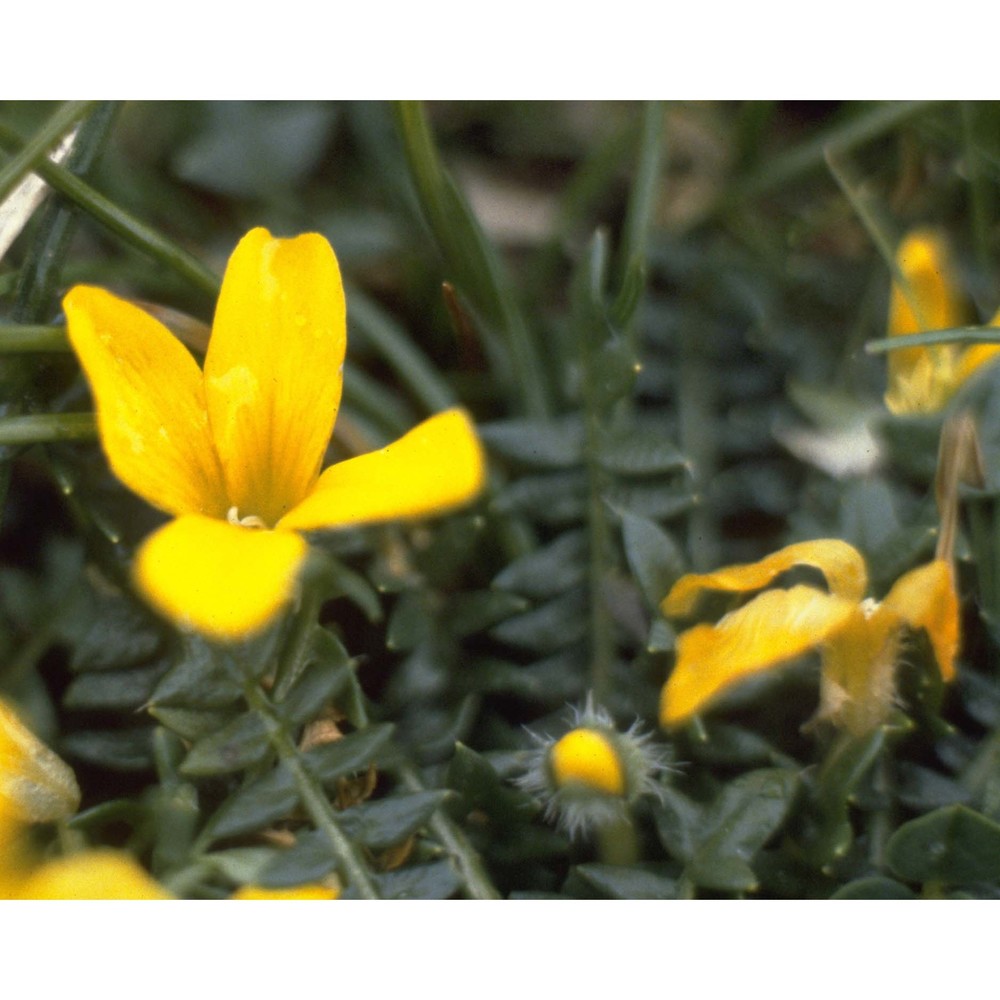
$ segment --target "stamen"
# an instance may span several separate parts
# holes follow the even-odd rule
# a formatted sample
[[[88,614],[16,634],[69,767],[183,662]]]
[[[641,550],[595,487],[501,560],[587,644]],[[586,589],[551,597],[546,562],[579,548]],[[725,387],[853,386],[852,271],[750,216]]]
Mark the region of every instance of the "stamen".
[[[237,507],[232,505],[227,512],[227,522],[235,526],[240,526],[253,529],[266,529],[268,524],[260,517],[256,515],[250,515],[240,518]]]

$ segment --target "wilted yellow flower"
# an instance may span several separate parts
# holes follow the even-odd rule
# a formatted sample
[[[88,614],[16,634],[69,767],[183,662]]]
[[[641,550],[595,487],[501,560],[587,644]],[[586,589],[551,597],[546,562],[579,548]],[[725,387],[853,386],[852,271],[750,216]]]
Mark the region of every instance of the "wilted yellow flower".
[[[75,812],[80,800],[80,791],[72,770],[54,753],[37,739],[19,719],[12,707],[0,700],[0,819],[16,824],[53,821],[66,818]]]
[[[447,511],[476,497],[484,482],[484,457],[466,412],[455,408],[430,418],[384,449],[320,470],[340,402],[346,338],[345,302],[337,260],[327,240],[317,234],[277,240],[260,227],[245,235],[228,261],[203,370],[170,331],[145,311],[97,287],[75,286],[64,299],[69,337],[92,387],[101,441],[113,471],[128,487],[175,519],[149,537],[138,551],[134,577],[148,600],[172,621],[221,641],[237,641],[266,627],[292,598],[308,545],[298,532],[423,517]]]
[[[12,708],[0,699],[0,899],[108,899],[171,898],[127,853],[108,850],[88,851],[40,863],[27,831],[31,824],[66,819],[74,813],[79,803],[80,793],[73,771],[23,725]]]
[[[242,900],[336,900],[340,894],[339,890],[319,883],[313,883],[287,888],[267,888],[255,885],[243,886],[234,893],[231,898]]]
[[[890,293],[888,332],[890,336],[903,336],[919,332],[958,327],[965,324],[966,318],[961,299],[957,274],[948,245],[941,234],[924,229],[911,232],[899,245],[896,257],[897,265],[906,282],[907,288],[894,281]],[[964,347],[955,343],[893,350],[888,353],[888,385],[884,402],[892,412],[900,415],[933,413],[942,409],[958,389],[971,375],[1000,351],[1000,345],[980,344]],[[999,312],[988,325],[1000,326]]]
[[[881,603],[864,598],[868,576],[863,558],[851,545],[833,538],[793,544],[756,563],[727,567],[711,573],[687,575],[678,580],[662,604],[665,615],[689,616],[703,591],[717,591],[744,594],[766,587],[781,574],[797,566],[811,566],[824,574],[828,590],[803,584],[763,591],[713,625],[699,624],[678,636],[676,664],[661,694],[660,717],[664,725],[676,725],[704,709],[717,696],[741,680],[784,665],[808,651],[818,649],[821,656],[821,694],[818,718],[828,719],[853,732],[867,732],[885,720],[895,697],[895,671],[905,630],[926,630],[942,679],[953,679],[959,640],[959,606],[950,562],[938,558],[901,576]]]

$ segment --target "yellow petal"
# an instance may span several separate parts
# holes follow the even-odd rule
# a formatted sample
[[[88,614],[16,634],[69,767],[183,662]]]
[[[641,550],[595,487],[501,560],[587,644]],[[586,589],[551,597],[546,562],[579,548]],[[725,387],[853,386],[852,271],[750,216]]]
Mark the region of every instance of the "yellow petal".
[[[890,336],[904,335],[927,330],[944,329],[961,325],[964,317],[957,274],[948,244],[941,234],[929,229],[914,230],[904,238],[897,249],[896,259],[897,265],[908,286],[905,290],[897,282],[893,283],[890,295],[888,330]],[[891,353],[890,357],[906,356],[910,350]]]
[[[301,530],[333,528],[391,520],[423,518],[448,511],[475,498],[485,483],[485,458],[472,422],[463,410],[453,409],[430,418],[384,449],[338,463],[325,471],[309,496],[280,522],[280,527]]]
[[[245,235],[232,254],[224,277],[205,364],[205,381],[208,409],[230,499],[241,517],[257,516],[271,527],[306,494],[315,482],[334,424],[341,394],[346,335],[345,303],[338,263],[329,242],[317,233],[286,240],[274,238],[260,227]]]
[[[818,719],[827,719],[848,730],[860,734],[869,732],[885,720],[895,698],[895,677],[900,641],[900,623],[897,615],[883,604],[869,610],[859,605],[848,620],[826,644],[822,652],[821,691]]]
[[[63,299],[69,338],[90,383],[95,402],[101,442],[113,471],[127,486],[157,508],[172,514],[199,513],[223,517],[227,508],[221,471],[209,427],[201,371],[184,346],[159,322],[139,308],[95,287],[76,286]]]
[[[955,665],[960,639],[960,611],[952,567],[947,561],[939,559],[911,571],[899,578],[881,605],[894,612],[912,628],[926,630],[942,677],[947,682],[955,677]]]
[[[0,700],[0,820],[11,819],[26,822],[45,822],[66,818],[75,812],[80,800],[80,791],[73,772],[60,758],[37,739],[20,721],[11,707]]]
[[[13,899],[18,898],[21,887],[33,870],[36,860],[25,825],[19,821],[9,819],[0,814],[0,900]]]
[[[317,883],[292,887],[275,889],[253,885],[243,886],[234,893],[231,898],[242,900],[333,900],[339,898],[339,890]]]
[[[958,280],[948,245],[942,236],[930,230],[918,230],[907,236],[897,249],[897,264],[906,281],[906,289],[894,281],[890,294],[888,330],[890,336],[906,335],[926,330],[945,329],[963,325],[965,315],[958,292]],[[957,372],[960,350],[951,344],[891,351],[888,356],[888,382],[885,402],[890,411],[899,414],[932,413],[942,408],[961,382]]]
[[[668,616],[686,616],[693,611],[698,598],[704,590],[713,590],[743,593],[759,589],[768,585],[780,574],[796,566],[804,565],[818,568],[824,575],[831,593],[851,601],[859,602],[867,587],[867,573],[863,558],[852,546],[838,539],[822,539],[790,545],[755,563],[726,567],[706,574],[688,574],[678,580],[662,603],[662,610]]]
[[[718,694],[745,678],[782,665],[822,643],[844,626],[856,609],[856,604],[807,586],[796,586],[788,590],[777,589],[764,592],[740,609],[724,617],[715,626],[699,625],[681,634],[678,640],[676,664],[662,692],[659,715],[663,725],[674,725],[697,713]]]
[[[625,788],[624,769],[616,749],[609,738],[603,733],[585,728],[578,728],[567,733],[554,744],[550,752],[550,764],[556,785],[560,787],[573,783],[582,784],[605,794],[619,796],[624,794]]]
[[[22,899],[101,900],[127,899],[132,900],[159,900],[172,898],[131,856],[123,852],[108,850],[94,850],[68,856],[48,862],[37,868],[21,886],[18,894]]]
[[[270,624],[295,595],[298,571],[308,551],[304,539],[291,532],[253,529],[195,515],[172,521],[148,538],[137,553],[134,570],[136,582],[151,604],[181,628],[194,630],[220,642],[232,642],[246,638]]]
[[[1000,344],[975,344],[966,348],[960,356],[955,374],[956,389],[984,365],[994,360],[1000,352]],[[993,326],[998,325],[994,320]]]

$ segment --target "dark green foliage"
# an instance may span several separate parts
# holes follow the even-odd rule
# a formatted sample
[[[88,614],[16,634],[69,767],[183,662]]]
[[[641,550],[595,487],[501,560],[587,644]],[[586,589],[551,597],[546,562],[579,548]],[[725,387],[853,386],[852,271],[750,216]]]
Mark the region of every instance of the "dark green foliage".
[[[177,895],[218,899],[249,883],[282,888],[336,876],[348,897],[634,899],[717,897],[884,899],[997,896],[1000,883],[1000,375],[988,367],[955,398],[975,415],[986,483],[963,485],[956,556],[964,625],[956,683],[942,684],[920,632],[905,633],[892,715],[871,733],[847,734],[813,720],[819,701],[815,656],[735,687],[691,724],[669,732],[658,726],[658,702],[682,628],[659,609],[681,575],[759,558],[794,540],[841,537],[863,553],[876,600],[905,572],[933,557],[940,531],[933,484],[944,414],[892,417],[883,406],[885,356],[865,353],[864,343],[884,338],[889,266],[879,253],[913,225],[937,225],[953,239],[972,320],[990,320],[1000,299],[996,220],[1000,177],[995,106],[899,104],[421,104],[211,103],[0,105],[0,186],[7,192],[32,168],[53,188],[0,262],[0,688],[77,772],[84,798],[70,835],[127,849]],[[87,391],[66,342],[59,296],[79,281],[172,309],[199,360],[224,260],[246,228],[260,220],[281,236],[314,229],[332,240],[346,281],[349,338],[341,412],[327,462],[387,445],[429,414],[460,404],[473,415],[489,460],[489,485],[476,503],[426,522],[314,533],[292,613],[261,636],[226,649],[169,628],[132,591],[135,548],[163,519],[114,479],[92,431]],[[571,837],[553,807],[545,749],[572,726],[590,694],[623,734],[634,723],[674,765],[636,790],[613,837],[589,826]],[[74,155],[55,166],[41,156],[77,118],[82,125]],[[15,436],[11,417],[39,418],[30,443]],[[534,768],[547,792],[529,794],[517,781]]]

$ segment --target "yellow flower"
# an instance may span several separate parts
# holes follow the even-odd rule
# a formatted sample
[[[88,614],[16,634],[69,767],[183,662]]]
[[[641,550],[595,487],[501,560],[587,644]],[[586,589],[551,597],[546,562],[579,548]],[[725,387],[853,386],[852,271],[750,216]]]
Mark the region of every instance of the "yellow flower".
[[[616,749],[607,735],[600,731],[586,728],[577,728],[567,733],[554,744],[550,752],[550,763],[555,783],[560,788],[573,783],[577,783],[609,795],[623,795],[625,791],[625,778],[623,766]]]
[[[18,888],[17,898],[40,900],[161,900],[173,898],[126,852],[102,849],[86,851],[45,862],[34,870]]]
[[[231,898],[242,900],[332,900],[339,898],[339,890],[319,883],[312,883],[294,887],[275,889],[252,885],[243,886],[235,892]]]
[[[79,803],[80,793],[73,771],[23,725],[12,708],[0,700],[0,899],[108,899],[171,898],[127,853],[107,850],[89,851],[39,863],[28,836],[30,824],[65,819],[74,813]]]
[[[916,230],[903,239],[897,251],[897,265],[908,286],[905,290],[897,281],[891,285],[887,333],[891,336],[903,336],[923,331],[953,328],[965,325],[966,317],[958,290],[957,274],[948,245],[941,235],[931,230]],[[893,413],[901,415],[934,413],[942,409],[958,389],[971,375],[1000,351],[1000,345],[981,344],[965,347],[955,344],[897,349],[888,353],[888,386],[884,402]],[[988,325],[1000,326],[999,312]]]
[[[64,298],[69,337],[93,390],[101,441],[113,471],[128,487],[174,519],[146,540],[136,556],[135,579],[148,600],[170,620],[220,641],[237,641],[266,627],[292,598],[308,545],[298,532],[423,517],[452,509],[476,497],[484,482],[484,457],[472,425],[465,412],[456,408],[428,419],[384,449],[320,470],[340,402],[346,338],[345,304],[338,264],[330,244],[317,233],[277,240],[261,227],[246,234],[233,253],[224,277],[203,372],[188,351],[159,321],[135,306],[99,288],[77,285]]]
[[[828,590],[804,584],[765,590],[713,625],[699,624],[678,637],[676,664],[662,692],[660,714],[662,725],[676,725],[704,709],[715,697],[743,679],[782,666],[813,648],[821,653],[821,695],[818,715],[858,734],[869,731],[886,719],[895,695],[895,670],[905,630],[926,630],[942,679],[952,680],[959,641],[959,608],[951,564],[940,558],[902,575],[881,603],[863,599],[868,584],[864,559],[852,546],[835,538],[793,544],[753,564],[726,567],[711,573],[686,575],[676,582],[661,607],[670,616],[689,616],[704,590],[744,594],[769,586],[780,574],[800,565],[816,568],[825,576]]]

